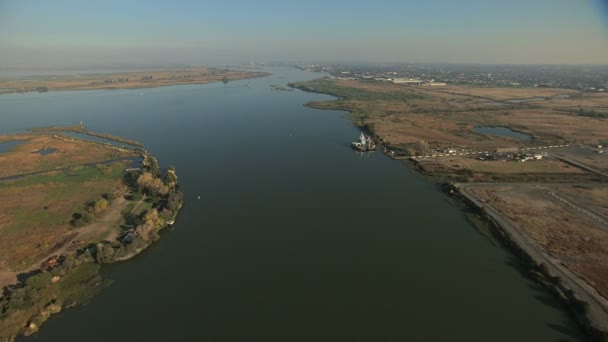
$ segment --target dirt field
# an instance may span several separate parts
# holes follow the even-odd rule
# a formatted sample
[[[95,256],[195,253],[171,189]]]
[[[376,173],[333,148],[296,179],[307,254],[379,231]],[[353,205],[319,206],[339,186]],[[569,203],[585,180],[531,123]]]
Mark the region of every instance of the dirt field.
[[[203,68],[184,68],[167,70],[130,72],[109,74],[98,74],[66,76],[33,77],[18,79],[0,79],[0,94],[7,93],[37,91],[70,90],[117,89],[155,87],[161,86],[187,84],[200,84],[221,81],[225,79],[231,81],[266,76],[266,73]]]
[[[591,211],[606,210],[605,200],[608,196],[608,187],[597,185],[593,187],[559,186],[520,186],[488,187],[477,187],[471,190],[516,223],[527,236],[532,239],[553,256],[579,275],[600,292],[604,297],[608,297],[608,225],[599,222],[589,215],[576,209],[581,208]],[[551,192],[568,199],[574,206],[563,203],[548,193]]]
[[[483,88],[450,86],[437,88],[395,85],[384,82],[368,82],[348,80],[328,80],[324,79],[298,83],[293,85],[304,90],[331,94],[342,98],[336,101],[314,102],[310,106],[323,109],[336,109],[350,111],[354,124],[365,127],[394,148],[403,148],[416,142],[423,141],[435,147],[490,148],[510,146],[536,146],[569,142],[597,142],[605,138],[608,131],[608,119],[578,115],[579,108],[584,111],[598,110],[608,106],[608,94],[590,94],[564,89],[534,88]],[[474,133],[473,129],[480,126],[504,126],[534,136],[531,141]],[[509,100],[541,98],[547,100],[516,103]]]
[[[25,134],[7,135],[0,137],[0,143],[7,141],[18,140],[23,140],[23,143],[14,146],[8,152],[0,153],[0,165],[4,165],[0,170],[0,178],[31,172],[37,172],[107,160],[135,155],[133,151],[111,147],[100,144],[73,139],[60,136],[53,134],[27,133]],[[57,151],[44,155],[39,152],[46,149],[55,149]]]

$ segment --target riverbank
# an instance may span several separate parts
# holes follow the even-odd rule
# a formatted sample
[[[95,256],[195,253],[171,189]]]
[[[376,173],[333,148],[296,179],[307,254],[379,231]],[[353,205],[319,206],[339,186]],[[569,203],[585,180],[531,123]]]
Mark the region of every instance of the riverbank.
[[[459,201],[466,208],[486,222],[494,236],[503,246],[511,251],[520,258],[526,267],[529,276],[535,279],[557,295],[569,306],[573,315],[579,324],[584,327],[585,331],[593,340],[602,341],[608,338],[608,301],[599,294],[597,290],[575,275],[558,260],[541,248],[523,232],[520,226],[503,215],[486,200],[477,196],[468,189],[479,185],[473,184],[452,184],[446,187],[448,194]]]
[[[307,103],[312,108],[348,111],[353,124],[386,146],[385,154],[394,159],[409,159],[409,166],[438,184],[448,181],[473,182],[483,181],[501,185],[507,182],[545,183],[550,182],[595,184],[604,180],[597,175],[534,151],[545,146],[575,153],[583,153],[563,146],[570,139],[562,127],[569,127],[567,121],[585,121],[585,127],[592,123],[595,128],[608,126],[608,121],[569,116],[551,107],[551,101],[544,103],[542,108],[534,108],[534,115],[529,104],[508,105],[498,109],[490,101],[497,101],[501,98],[479,98],[474,94],[478,89],[460,89],[456,92],[435,91],[414,87],[402,87],[379,82],[347,81],[323,79],[293,84],[291,86],[305,91],[332,95],[339,98],[332,101]],[[551,284],[572,311],[588,334],[598,340],[607,338],[606,300],[600,292],[586,282],[594,271],[601,273],[596,286],[602,286],[604,276],[608,275],[601,260],[606,260],[607,251],[601,247],[592,246],[592,239],[585,235],[575,247],[569,247],[570,242],[584,233],[575,228],[556,237],[546,235],[555,250],[566,250],[569,254],[564,256],[582,264],[582,258],[590,248],[600,257],[580,272],[545,270],[547,262],[542,263],[535,255],[547,255],[546,246],[516,231],[512,226],[504,227],[498,223],[509,219],[497,209],[494,216],[483,215],[479,217],[489,224],[494,235],[526,263],[534,274],[543,274],[547,278],[540,283]],[[473,128],[481,126],[513,126],[513,116],[526,115],[516,128],[536,138],[530,141],[518,141],[512,138],[476,134]],[[538,154],[538,160],[526,163],[513,161],[513,157],[501,156],[495,152],[499,146],[519,146],[509,149],[512,155]],[[598,229],[596,222],[587,222],[588,218],[575,210],[569,218],[573,224],[582,223],[590,229]],[[594,129],[583,132],[574,126],[568,134],[598,140],[602,136]],[[546,117],[553,117],[551,126],[538,127],[536,121]],[[530,219],[538,219],[532,212],[520,214]],[[529,207],[539,211],[544,202]],[[501,90],[501,97],[508,96],[509,90]],[[578,248],[584,252],[576,254],[570,250]],[[587,312],[589,302],[596,303]],[[560,259],[554,263],[567,262]]]
[[[0,78],[0,94],[70,90],[128,89],[141,88],[147,88],[176,85],[195,84],[203,84],[215,82],[228,82],[246,79],[264,77],[269,73],[207,68],[201,68],[188,68],[131,72],[104,74],[92,74],[28,77],[11,79],[7,78]]]
[[[160,231],[173,224],[183,205],[183,195],[179,188],[176,171],[170,167],[163,174],[156,159],[142,148],[138,146],[136,151],[98,143],[39,132],[0,137],[0,141],[23,141],[0,156],[14,167],[5,170],[10,177],[0,183],[0,234],[3,242],[0,254],[0,277],[3,289],[0,299],[0,341],[11,341],[19,334],[34,334],[50,316],[68,308],[84,304],[108,283],[98,274],[101,265],[130,259],[158,240]],[[128,159],[136,152],[141,165],[134,166],[130,160],[105,163],[102,159],[121,153]],[[51,154],[28,158],[41,147],[55,151]],[[114,140],[125,141],[108,135],[103,135]],[[57,169],[57,165],[64,165],[62,169]],[[38,169],[37,173],[26,172]]]

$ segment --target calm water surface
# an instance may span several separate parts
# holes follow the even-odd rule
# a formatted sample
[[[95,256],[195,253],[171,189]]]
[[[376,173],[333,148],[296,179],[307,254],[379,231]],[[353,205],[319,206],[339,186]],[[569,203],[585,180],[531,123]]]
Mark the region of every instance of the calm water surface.
[[[51,319],[36,336],[23,341],[497,341],[575,341],[583,338],[560,304],[517,271],[516,260],[477,231],[434,185],[425,181],[400,164],[377,153],[360,156],[348,147],[359,134],[339,112],[314,110],[303,106],[307,101],[331,99],[323,95],[271,90],[270,85],[319,77],[315,74],[290,69],[272,68],[273,77],[224,84],[194,85],[138,90],[33,93],[0,96],[1,133],[18,132],[28,127],[73,124],[83,121],[89,128],[141,141],[165,166],[175,165],[185,196],[185,205],[174,230],[164,233],[161,241],[131,261],[104,267],[104,275],[115,283],[85,307],[67,311]]]
[[[0,153],[4,153],[9,151],[14,147],[24,142],[23,140],[10,140],[8,141],[0,142]]]
[[[497,126],[486,126],[482,127],[477,127],[472,130],[476,133],[500,136],[517,139],[522,140],[531,140],[532,136],[530,135],[514,131],[509,128],[505,127]]]

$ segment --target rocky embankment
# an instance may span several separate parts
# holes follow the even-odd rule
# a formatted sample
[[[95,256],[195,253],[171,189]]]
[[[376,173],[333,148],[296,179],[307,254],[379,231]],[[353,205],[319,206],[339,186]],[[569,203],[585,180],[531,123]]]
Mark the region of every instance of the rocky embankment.
[[[466,189],[473,184],[450,184],[445,186],[446,192],[460,202],[469,213],[477,216],[486,223],[493,236],[505,247],[518,257],[527,271],[527,275],[541,284],[559,297],[568,307],[572,315],[582,327],[592,341],[608,341],[608,306],[606,300],[602,297],[591,287],[578,277],[553,260],[542,251],[538,249],[532,241],[519,231],[517,227],[502,216],[490,205],[479,200]]]

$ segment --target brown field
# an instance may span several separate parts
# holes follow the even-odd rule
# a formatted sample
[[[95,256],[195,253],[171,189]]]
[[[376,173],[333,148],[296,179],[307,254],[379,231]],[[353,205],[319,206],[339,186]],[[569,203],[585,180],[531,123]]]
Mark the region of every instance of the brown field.
[[[435,88],[421,87],[425,92],[432,93],[444,93],[458,95],[472,96],[498,100],[520,99],[524,99],[546,97],[553,97],[559,95],[577,94],[579,92],[567,89],[549,88],[502,88],[498,87],[492,88],[460,86],[448,86],[444,87]]]
[[[114,235],[122,218],[121,211],[128,205],[121,196],[126,190],[123,180],[124,169],[131,163],[130,160],[101,165],[97,163],[123,157],[133,157],[137,154],[131,150],[90,142],[68,138],[50,133],[25,133],[13,135],[1,136],[0,141],[23,140],[21,144],[15,146],[8,152],[0,153],[0,177],[21,176],[15,179],[0,180],[0,287],[14,283],[16,274],[37,268],[39,264],[51,255],[82,247],[77,241],[96,241]],[[102,194],[111,194],[116,197],[103,212],[99,213],[96,221],[81,228],[76,228],[69,222],[75,212],[82,212],[86,203],[101,198]],[[43,157],[38,151],[43,148],[53,148],[58,150]],[[31,176],[22,176],[33,172],[42,172]]]
[[[0,178],[26,173],[43,171],[114,159],[117,158],[135,155],[133,151],[75,139],[53,134],[25,133],[23,134],[8,135],[0,137],[0,142],[15,140],[24,140],[24,142],[15,146],[8,152],[4,153],[0,153],[0,165],[4,165],[0,170]],[[58,150],[46,155],[42,155],[37,151],[51,148]]]
[[[511,161],[483,161],[475,158],[459,157],[452,157],[426,158],[417,160],[416,163],[422,172],[430,176],[441,178],[452,178],[461,181],[479,182],[508,181],[515,181],[519,182],[532,181],[551,181],[556,182],[589,181],[595,179],[593,175],[582,170],[576,167],[555,159],[534,160],[525,162]]]
[[[0,271],[20,271],[34,264],[42,258],[58,250],[76,238],[83,231],[74,229],[69,221],[73,213],[86,202],[97,199],[104,193],[112,193],[118,195],[124,192],[124,186],[121,179],[122,171],[124,164],[119,164],[113,167],[119,170],[118,177],[103,178],[98,180],[92,177],[81,182],[68,182],[53,181],[30,185],[26,182],[0,183],[0,237]]]
[[[600,186],[588,185],[582,186],[570,186],[558,187],[557,189],[563,197],[573,201],[577,201],[582,207],[591,208],[600,216],[602,216],[608,220],[608,192],[605,186]]]
[[[394,85],[389,83],[346,80],[327,80],[323,79],[295,84],[301,89],[331,94],[342,98],[335,101],[310,103],[313,108],[334,109],[349,111],[354,123],[365,127],[389,145],[398,149],[423,140],[434,147],[489,148],[514,146],[543,145],[570,142],[596,142],[606,138],[608,130],[608,119],[576,115],[572,109],[596,110],[608,106],[608,94],[590,94],[564,89],[536,88],[484,88],[453,86],[436,88]],[[532,142],[474,133],[473,129],[479,126],[503,126],[534,136]],[[547,96],[548,100],[523,103],[511,103],[505,100],[531,98]],[[571,95],[568,99],[554,98],[559,95]]]
[[[456,171],[467,169],[473,172],[492,173],[520,173],[524,174],[535,173],[549,173],[572,174],[582,174],[584,171],[576,167],[567,164],[558,160],[535,160],[526,162],[508,161],[484,161],[472,158],[458,157],[451,157],[449,158],[441,158],[429,159],[428,163],[436,163],[441,165],[446,168]],[[424,160],[422,162],[428,162]]]
[[[557,187],[543,187],[537,188],[532,186],[516,185],[500,187],[477,187],[470,189],[480,197],[486,199],[495,208],[515,222],[526,236],[534,241],[551,255],[579,275],[588,283],[597,289],[604,297],[608,297],[608,226],[597,221],[574,208],[564,204],[549,195],[548,191],[554,191],[560,196],[566,197],[577,206],[594,211],[605,210],[608,197],[608,187],[598,185],[591,187],[561,186]]]
[[[560,149],[554,153],[556,154],[580,163],[594,169],[601,171],[608,172],[608,149],[604,148],[600,149],[589,147],[584,147],[582,148],[577,147],[569,149]],[[605,150],[602,154],[597,152],[601,150]]]
[[[199,84],[221,81],[225,79],[231,81],[266,76],[266,73],[204,68],[184,68],[167,70],[130,72],[109,74],[97,74],[65,76],[32,77],[17,79],[0,79],[0,94],[5,93],[39,91],[38,88],[47,88],[47,90],[80,90],[140,88],[166,86],[170,85]]]

